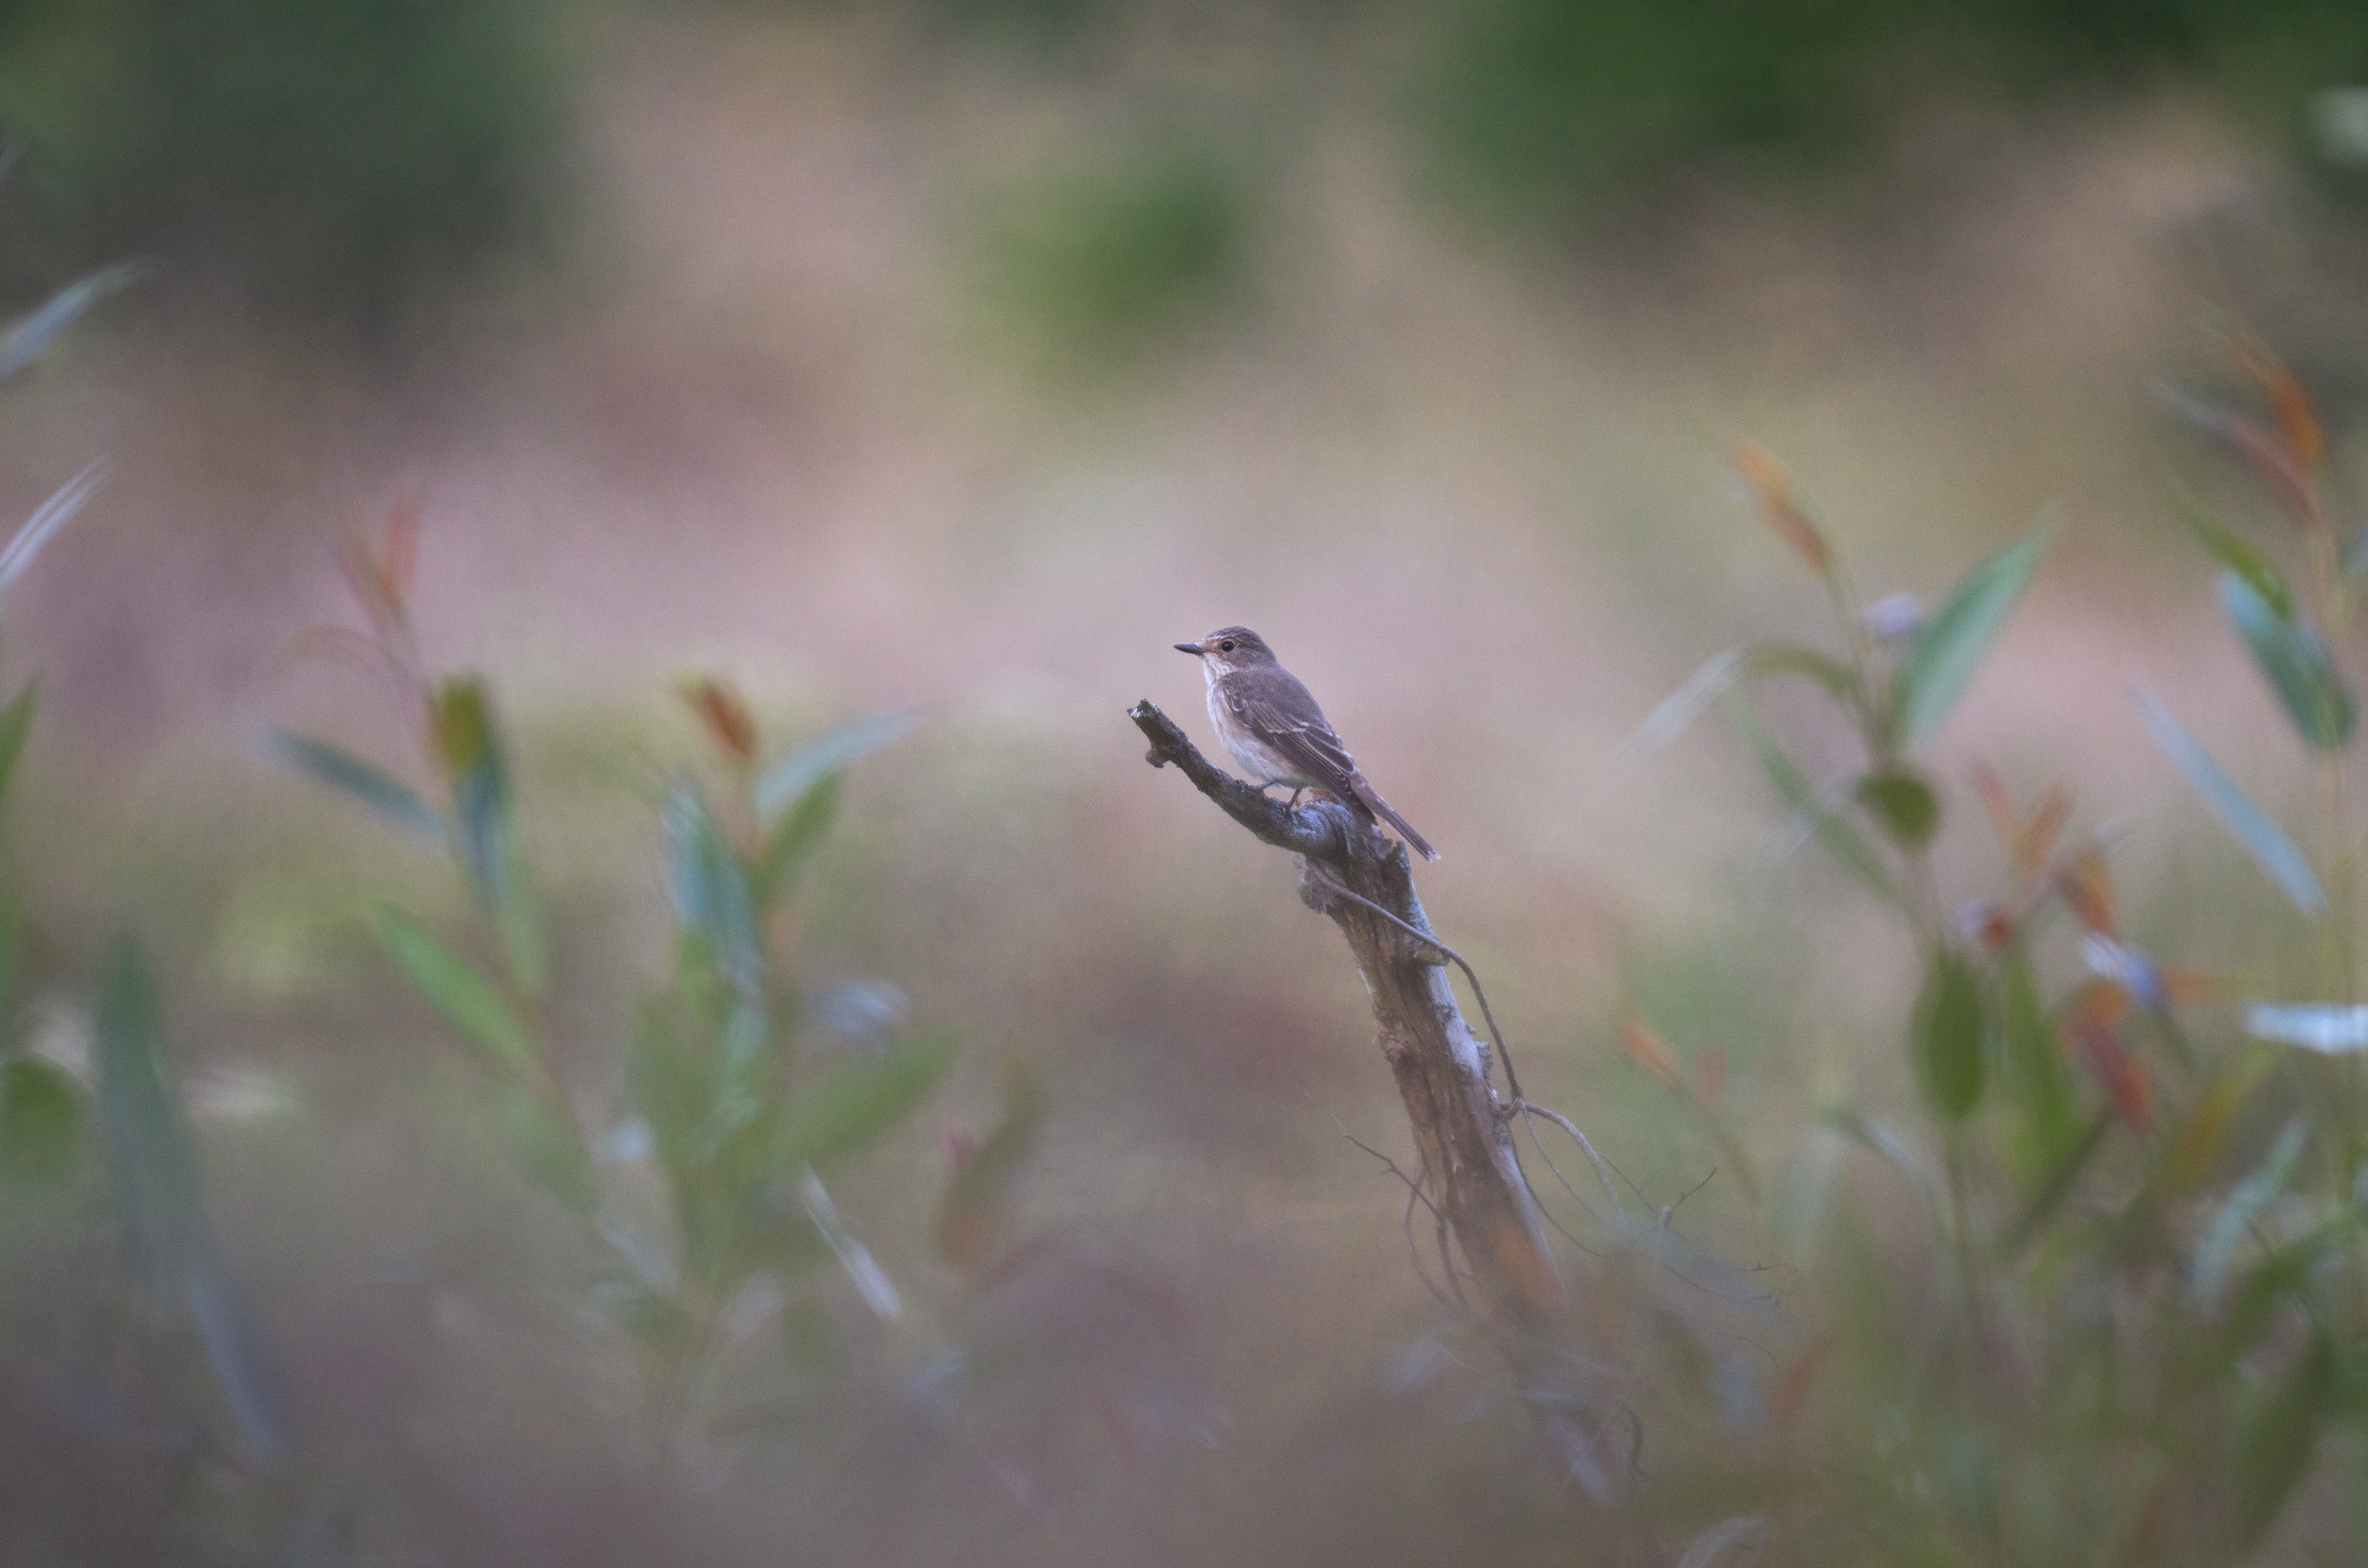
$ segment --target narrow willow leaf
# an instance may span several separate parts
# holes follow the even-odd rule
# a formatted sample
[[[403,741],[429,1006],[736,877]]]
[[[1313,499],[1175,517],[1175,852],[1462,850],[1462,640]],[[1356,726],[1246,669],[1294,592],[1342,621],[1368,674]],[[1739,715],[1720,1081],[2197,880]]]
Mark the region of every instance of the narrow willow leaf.
[[[680,925],[704,938],[726,977],[746,996],[754,997],[760,990],[762,963],[751,895],[740,865],[720,824],[695,791],[682,786],[668,792],[660,809],[669,843],[668,886]]]
[[[104,460],[90,464],[49,497],[0,552],[0,594],[4,594],[58,531],[80,511],[105,480],[106,465]]]
[[[1765,1522],[1758,1515],[1739,1515],[1725,1520],[1697,1535],[1679,1560],[1675,1568],[1709,1568],[1736,1548],[1735,1562],[1757,1563],[1766,1535]]]
[[[2189,1281],[2189,1297],[2200,1311],[2211,1311],[2216,1306],[2226,1278],[2228,1265],[2255,1220],[2288,1189],[2300,1164],[2308,1135],[2302,1118],[2289,1120],[2261,1164],[2238,1184],[2213,1217],[2195,1253]]]
[[[2043,516],[2019,541],[1977,565],[1961,579],[1944,603],[1922,624],[1897,675],[1896,702],[1903,743],[1912,749],[1935,730],[1959,698],[2021,597],[2056,527],[2052,517]]]
[[[2133,698],[2151,737],[2197,792],[2213,813],[2304,915],[2315,917],[2325,912],[2328,904],[2322,885],[2303,856],[2268,817],[2211,759],[2180,725],[2166,706],[2152,691],[2141,685],[2133,688]]]
[[[2327,1004],[2253,1004],[2245,1008],[2246,1031],[2259,1038],[2329,1055],[2350,1055],[2368,1048],[2368,1006]]]
[[[442,816],[413,789],[376,767],[332,745],[275,728],[265,731],[265,746],[275,758],[371,807],[401,831],[425,842],[441,846],[448,842],[448,827]]]
[[[799,1178],[798,1188],[801,1204],[868,1305],[883,1321],[894,1321],[901,1314],[901,1300],[894,1285],[868,1250],[844,1224],[825,1187],[810,1168]]]
[[[156,1303],[176,1303],[188,1312],[227,1401],[256,1451],[274,1460],[288,1451],[294,1432],[291,1401],[265,1335],[232,1284],[202,1207],[196,1163],[187,1118],[166,1058],[153,984],[136,945],[122,940],[110,956],[100,993],[94,1033],[100,1134],[107,1160],[113,1205],[130,1266]]]
[[[833,821],[842,792],[843,774],[833,773],[818,780],[777,820],[748,881],[750,897],[756,906],[762,908],[795,885]]]
[[[448,947],[415,919],[393,905],[380,906],[375,930],[380,943],[418,992],[500,1075],[514,1081],[532,1082],[540,1077],[539,1063],[524,1026],[511,1004],[490,980]]]
[[[951,1063],[959,1046],[956,1038],[940,1033],[895,1045],[875,1057],[847,1064],[814,1080],[781,1109],[772,1130],[771,1152],[775,1169],[790,1169],[820,1165],[870,1142],[916,1106]]]
[[[1657,706],[1632,736],[1627,747],[1642,755],[1663,749],[1721,697],[1747,676],[1792,674],[1813,680],[1846,708],[1855,708],[1859,698],[1856,675],[1848,664],[1800,645],[1778,642],[1751,644],[1723,651],[1707,661]]]
[[[1996,1254],[2003,1263],[2012,1263],[2054,1216],[2070,1196],[2081,1173],[2103,1145],[2117,1119],[2117,1112],[2110,1107],[2098,1110],[2078,1140],[2059,1156],[2018,1216],[2004,1228],[1996,1246]]]
[[[0,793],[5,793],[31,732],[38,704],[38,677],[28,681],[5,710],[0,710]]]
[[[841,772],[863,755],[904,736],[919,723],[924,710],[910,707],[882,711],[855,721],[823,735],[773,764],[759,778],[752,795],[758,817],[769,821],[779,809],[805,795],[821,777]]]
[[[1732,691],[1723,701],[1731,721],[1748,744],[1768,777],[1817,838],[1877,896],[1896,905],[1904,902],[1896,882],[1872,846],[1850,823],[1827,806],[1815,786],[1759,723],[1754,712]]]
[[[0,383],[7,380],[31,362],[61,332],[94,302],[130,285],[140,275],[137,263],[119,263],[100,269],[70,284],[0,338]]]
[[[2356,724],[2356,710],[2346,682],[2333,662],[2316,628],[2292,613],[2283,614],[2243,576],[2229,571],[2219,579],[2221,602],[2304,740],[2323,752],[2340,749],[2350,739]]]
[[[588,1213],[598,1205],[598,1193],[582,1141],[561,1119],[565,1113],[523,1085],[504,1085],[496,1092],[496,1113],[520,1167],[545,1191],[569,1207]]]
[[[1954,949],[1944,947],[1936,953],[1914,1009],[1912,1044],[1918,1082],[1929,1108],[1945,1120],[1962,1119],[1979,1104],[1984,1086],[1984,1022],[1980,979],[1967,960]]]
[[[2277,616],[2290,621],[2296,617],[2296,599],[2287,580],[2271,561],[2249,542],[2232,531],[2191,497],[2180,496],[2177,505],[2183,521],[2224,568],[2243,579]]]
[[[73,1082],[57,1065],[40,1057],[18,1056],[0,1066],[0,1184],[25,1191],[56,1187],[73,1175],[82,1162],[89,1120]]]
[[[1930,842],[1941,823],[1941,806],[1928,781],[1911,769],[1896,768],[1862,776],[1853,792],[1859,804],[1897,845],[1911,851]]]

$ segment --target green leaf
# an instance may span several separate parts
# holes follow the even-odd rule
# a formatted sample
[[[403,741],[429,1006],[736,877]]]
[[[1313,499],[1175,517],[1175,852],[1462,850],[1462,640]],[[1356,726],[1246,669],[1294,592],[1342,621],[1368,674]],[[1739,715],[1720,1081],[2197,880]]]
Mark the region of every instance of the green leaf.
[[[1850,823],[1828,807],[1814,785],[1758,722],[1756,716],[1738,696],[1730,692],[1723,701],[1730,719],[1751,748],[1768,777],[1819,840],[1877,896],[1897,906],[1903,902],[1896,882],[1872,846]]]
[[[1941,809],[1937,796],[1927,781],[1912,769],[1896,768],[1866,775],[1859,780],[1853,793],[1863,809],[1901,848],[1913,850],[1930,842],[1941,823]]]
[[[1982,1000],[1980,981],[1972,966],[1955,949],[1943,947],[1936,953],[1915,1006],[1912,1022],[1914,1056],[1918,1081],[1929,1108],[1946,1120],[1962,1119],[1979,1104],[1984,1085]]]
[[[2016,1165],[2028,1179],[2056,1167],[2078,1132],[2073,1085],[2066,1071],[2057,1032],[2043,1002],[2029,956],[2017,943],[2000,961],[2000,1094],[2016,1115],[2013,1145]]]
[[[443,817],[417,793],[377,767],[327,743],[274,728],[265,731],[265,747],[278,759],[371,807],[402,831],[430,844],[441,846],[449,841],[449,828]]]
[[[2079,1177],[2118,1120],[2115,1111],[2110,1106],[2097,1111],[2078,1138],[2055,1159],[2018,1216],[2003,1232],[1994,1251],[2002,1263],[2012,1263],[2069,1198]]]
[[[30,734],[37,707],[39,681],[37,677],[28,681],[5,710],[0,710],[0,793],[5,793]]]
[[[93,1043],[98,1082],[98,1123],[108,1167],[112,1202],[130,1265],[154,1301],[185,1308],[229,1407],[258,1453],[276,1460],[293,1441],[291,1401],[267,1340],[228,1273],[202,1206],[195,1158],[186,1116],[166,1058],[153,986],[137,946],[120,940],[110,956],[100,993]]]
[[[749,896],[759,908],[794,885],[823,839],[835,816],[842,792],[843,773],[826,774],[808,789],[776,822],[749,881]]]
[[[2238,1440],[2234,1476],[2238,1510],[2236,1544],[2241,1549],[2252,1546],[2274,1522],[2296,1487],[2308,1475],[2316,1453],[2319,1428],[2337,1381],[2337,1357],[2326,1330],[2319,1328],[2275,1389],[2243,1426]]]
[[[2220,578],[2219,590],[2225,610],[2243,637],[2303,739],[2324,752],[2340,749],[2350,739],[2356,723],[2356,709],[2344,679],[2333,662],[2316,628],[2290,611],[2283,613],[2243,575],[2228,571]]]
[[[2296,600],[2289,585],[2272,562],[2249,542],[2237,535],[2189,496],[2177,498],[2182,519],[2224,568],[2242,578],[2278,617],[2291,621],[2296,616]]]
[[[919,724],[924,710],[911,707],[882,711],[852,722],[822,735],[771,766],[754,786],[753,802],[759,819],[769,820],[785,805],[799,798],[825,776],[840,772],[862,755],[902,737]]]
[[[18,1056],[0,1066],[0,1184],[20,1189],[36,1190],[56,1187],[73,1175],[81,1163],[89,1120],[74,1083],[62,1069],[43,1058]]]
[[[1904,745],[1912,749],[1937,728],[1964,692],[1998,634],[2018,602],[2056,527],[2052,517],[2043,516],[2021,540],[1984,561],[1962,577],[1946,601],[1921,624],[1896,677],[1894,707]]]
[[[873,1058],[849,1063],[816,1080],[783,1107],[772,1131],[771,1156],[776,1169],[786,1170],[820,1165],[869,1143],[915,1107],[954,1059],[960,1043],[956,1036],[939,1033],[895,1044]]]
[[[6,381],[31,362],[55,338],[96,302],[133,282],[140,273],[136,263],[117,263],[98,270],[66,287],[0,339],[0,382]]]
[[[499,1072],[512,1080],[532,1083],[542,1076],[540,1064],[523,1021],[494,983],[449,948],[415,919],[393,905],[381,905],[375,930],[380,943],[419,993]]]
[[[2300,1116],[2288,1121],[2259,1167],[2239,1182],[2212,1219],[2195,1253],[2189,1278],[2189,1295],[2200,1309],[2208,1311],[2216,1305],[2231,1259],[2261,1214],[2286,1193],[2297,1170],[2308,1138],[2305,1124]]]
[[[668,886],[681,927],[704,938],[725,976],[747,998],[761,993],[762,963],[751,895],[738,860],[721,826],[696,792],[686,787],[669,791],[660,809],[669,843]]]
[[[2165,705],[2143,685],[2133,688],[2133,698],[2150,735],[2196,791],[2213,813],[2305,916],[2317,917],[2328,907],[2325,893],[2308,861],[2269,818],[2212,759],[2180,725]]]

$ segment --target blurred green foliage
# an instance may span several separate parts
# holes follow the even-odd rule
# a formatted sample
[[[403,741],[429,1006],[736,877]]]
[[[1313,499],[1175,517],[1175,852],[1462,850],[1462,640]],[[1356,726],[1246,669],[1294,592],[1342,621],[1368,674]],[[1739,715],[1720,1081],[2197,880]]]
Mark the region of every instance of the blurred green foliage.
[[[547,233],[563,179],[571,90],[554,15],[535,0],[15,0],[0,7],[0,133],[22,144],[28,167],[18,175],[43,198],[43,221],[21,226],[45,245],[62,229],[87,253],[153,255],[208,283],[228,282],[265,317],[386,329],[424,292],[471,278],[487,263]]]
[[[977,285],[986,315],[1026,360],[1054,373],[1087,374],[1124,366],[1154,347],[1171,346],[1241,294],[1249,269],[1255,206],[1251,179],[1240,159],[1205,140],[1181,139],[1101,151],[1078,162],[1000,182],[974,216]]]
[[[1705,160],[1745,157],[1799,168],[1878,144],[1877,132],[1931,90],[2038,94],[2124,83],[2168,69],[2217,89],[2257,117],[2299,138],[2308,93],[2368,75],[2368,12],[2333,1],[2096,0],[2048,5],[2041,0],[1721,0],[1676,7],[1638,0],[1471,0],[1441,9],[1427,58],[1416,68],[1415,117],[1425,130],[1438,183],[1475,207],[1524,225],[1563,228]]]

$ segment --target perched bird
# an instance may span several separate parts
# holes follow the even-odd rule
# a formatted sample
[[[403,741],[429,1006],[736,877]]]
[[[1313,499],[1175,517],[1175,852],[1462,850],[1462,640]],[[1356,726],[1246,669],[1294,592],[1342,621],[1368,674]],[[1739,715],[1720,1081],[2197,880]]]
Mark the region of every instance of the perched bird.
[[[1221,742],[1240,766],[1264,786],[1279,784],[1294,786],[1293,804],[1301,792],[1312,786],[1338,799],[1369,827],[1385,819],[1414,850],[1427,859],[1438,859],[1437,852],[1367,782],[1306,686],[1281,665],[1265,641],[1248,627],[1231,626],[1213,632],[1198,642],[1173,645],[1179,650],[1200,657],[1206,679],[1208,710]]]

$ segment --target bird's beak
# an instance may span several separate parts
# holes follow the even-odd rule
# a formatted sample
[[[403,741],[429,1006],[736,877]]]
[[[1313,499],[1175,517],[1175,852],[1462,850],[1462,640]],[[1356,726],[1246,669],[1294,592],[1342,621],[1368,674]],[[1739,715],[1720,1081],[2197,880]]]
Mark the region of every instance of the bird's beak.
[[[1203,649],[1197,644],[1179,643],[1173,645],[1177,650],[1199,656],[1203,654]]]

